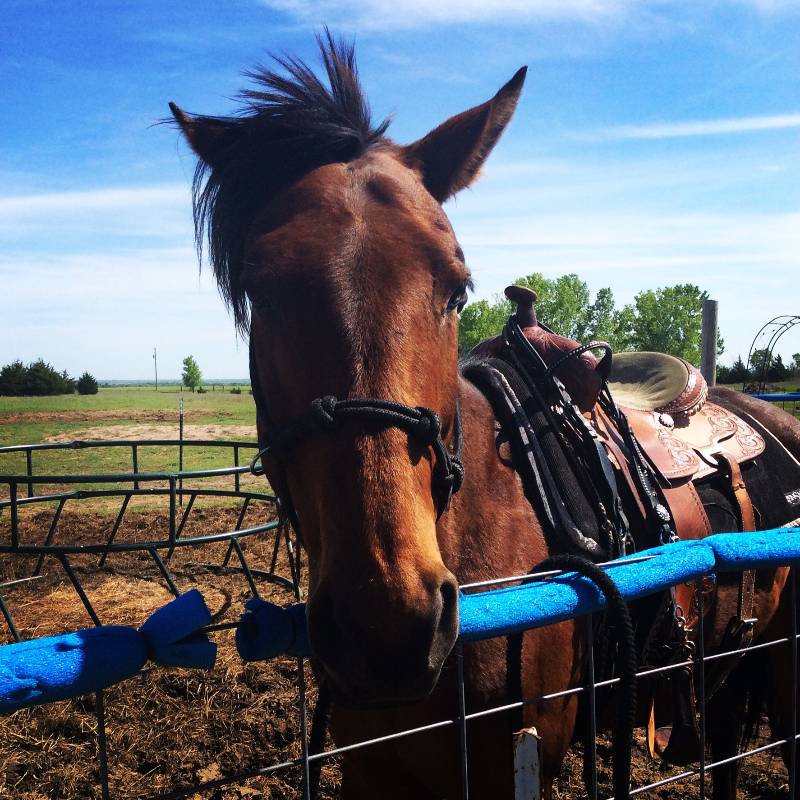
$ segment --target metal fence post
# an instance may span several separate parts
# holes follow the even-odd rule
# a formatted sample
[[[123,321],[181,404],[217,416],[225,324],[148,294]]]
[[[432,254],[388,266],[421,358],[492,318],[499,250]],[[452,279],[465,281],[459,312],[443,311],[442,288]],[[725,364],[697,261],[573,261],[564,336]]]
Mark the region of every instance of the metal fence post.
[[[467,742],[466,715],[465,687],[464,670],[463,644],[459,639],[456,645],[457,676],[459,717],[458,715],[459,733],[460,767],[461,771],[461,795],[463,800],[469,800],[469,776]]]
[[[715,386],[716,382],[717,327],[718,301],[707,299],[703,301],[702,314],[701,349],[701,372],[709,386]]]
[[[179,401],[179,473],[183,473],[184,458],[183,460],[184,442],[184,402],[182,396]],[[183,504],[183,480],[180,476],[178,485],[179,487],[179,496],[181,507]]]

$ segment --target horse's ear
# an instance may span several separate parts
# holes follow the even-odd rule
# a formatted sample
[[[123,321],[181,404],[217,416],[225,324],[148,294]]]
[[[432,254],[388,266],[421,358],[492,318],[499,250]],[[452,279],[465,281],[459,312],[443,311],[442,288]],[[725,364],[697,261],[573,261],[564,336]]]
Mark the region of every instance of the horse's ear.
[[[430,193],[441,203],[474,181],[481,167],[513,115],[525,78],[527,67],[522,67],[505,86],[489,101],[450,118],[421,139],[403,149],[409,164],[421,170],[423,182]]]
[[[182,110],[174,103],[170,101],[169,106],[174,118],[192,149],[199,157],[203,161],[210,166],[215,166],[221,157],[238,138],[240,134],[240,125],[236,122],[213,117],[199,116],[191,116]]]

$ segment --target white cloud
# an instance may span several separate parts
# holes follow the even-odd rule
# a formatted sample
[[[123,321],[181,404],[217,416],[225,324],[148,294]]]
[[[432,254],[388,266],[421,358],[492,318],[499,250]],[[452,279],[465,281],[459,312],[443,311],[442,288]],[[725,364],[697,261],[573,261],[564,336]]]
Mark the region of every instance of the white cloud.
[[[387,26],[409,28],[427,24],[447,24],[492,21],[512,17],[523,20],[569,20],[598,21],[613,20],[621,15],[627,7],[639,4],[628,0],[496,0],[490,3],[483,0],[363,0],[261,0],[269,7],[286,12],[297,18],[317,24],[323,20],[330,24],[341,25],[352,24],[364,28],[382,28]]]
[[[693,15],[704,10],[702,5],[681,0],[667,0],[657,3],[649,3],[644,0],[492,0],[391,0],[260,0],[264,5],[286,13],[304,22],[318,25],[324,22],[331,25],[369,29],[399,28],[406,29],[429,25],[468,23],[570,21],[597,25],[637,19],[658,27],[680,25],[680,21],[670,23],[665,15],[671,7],[678,10],[677,17]],[[796,0],[740,0],[740,5],[750,6],[763,15],[797,10]]]
[[[573,272],[585,279],[593,290],[610,285],[620,305],[644,289],[686,282],[700,285],[720,301],[720,327],[727,344],[724,360],[732,360],[740,350],[746,355],[750,340],[764,320],[800,307],[800,193],[796,192],[797,168],[789,148],[762,154],[738,148],[705,153],[619,159],[501,161],[488,164],[485,177],[473,190],[462,194],[446,207],[477,284],[476,298],[489,298],[517,277],[539,271],[550,277]],[[800,341],[786,342],[787,354],[796,351]]]
[[[111,239],[125,239],[128,247],[132,238],[147,240],[152,244],[154,239],[190,242],[192,237],[191,193],[188,185],[176,183],[131,187],[125,186],[62,192],[0,196],[0,233],[4,248],[17,247],[27,248],[33,241],[40,250],[50,248],[58,252],[74,247],[85,249],[85,243],[93,241],[107,248]]]
[[[516,277],[538,270],[550,276],[575,271],[595,289],[610,285],[621,303],[642,289],[691,281],[711,290],[720,301],[720,321],[728,346],[726,357],[746,350],[756,327],[776,314],[790,312],[800,305],[800,199],[797,162],[788,146],[755,152],[731,142],[714,152],[597,160],[591,153],[575,158],[489,162],[484,179],[471,191],[462,193],[447,209],[477,281],[479,298],[490,296]],[[150,186],[0,198],[0,273],[7,288],[4,336],[0,344],[0,364],[17,357],[29,360],[41,356],[74,373],[88,369],[99,377],[148,377],[152,345],[157,346],[166,374],[178,375],[181,357],[192,351],[209,377],[240,377],[247,374],[247,348],[238,342],[208,269],[198,278],[192,235],[189,190],[185,185],[157,184]]]
[[[0,271],[9,290],[6,295],[9,311],[0,348],[0,364],[18,358],[28,362],[40,356],[75,375],[87,369],[99,378],[149,378],[152,367],[152,347],[158,346],[160,371],[163,378],[178,378],[182,357],[192,352],[208,377],[240,378],[248,374],[247,348],[236,340],[234,326],[223,305],[209,270],[198,277],[196,257],[191,248],[141,248],[115,252],[73,252],[58,256],[29,252],[8,252],[0,255]]]
[[[643,125],[625,125],[605,128],[588,137],[612,140],[643,140],[701,136],[738,134],[742,133],[800,128],[800,113],[789,114],[677,122],[661,122]]]
[[[5,216],[24,217],[46,213],[75,213],[89,211],[100,211],[147,208],[157,204],[162,205],[166,203],[185,203],[189,193],[187,187],[181,184],[161,184],[152,186],[108,188],[89,190],[28,195],[16,195],[0,197],[0,214]]]

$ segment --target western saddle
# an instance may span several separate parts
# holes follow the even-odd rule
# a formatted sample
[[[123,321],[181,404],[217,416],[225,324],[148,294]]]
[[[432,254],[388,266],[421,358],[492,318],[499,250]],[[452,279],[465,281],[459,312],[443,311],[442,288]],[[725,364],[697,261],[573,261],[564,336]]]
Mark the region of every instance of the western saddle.
[[[765,450],[765,439],[741,418],[708,399],[708,387],[701,373],[683,359],[655,352],[624,352],[612,355],[607,343],[592,342],[582,346],[539,323],[534,308],[538,296],[527,287],[509,286],[504,293],[517,306],[502,335],[481,343],[469,353],[469,360],[500,370],[508,380],[522,372],[531,391],[540,398],[546,417],[562,429],[558,436],[586,454],[594,446],[601,451],[600,461],[611,465],[613,477],[595,465],[597,456],[574,458],[579,484],[608,482],[627,487],[628,502],[616,515],[607,507],[607,527],[616,529],[616,547],[604,551],[609,558],[658,543],[683,539],[700,539],[713,532],[696,484],[715,475],[722,479],[742,531],[755,530],[755,515],[740,468]],[[695,718],[691,668],[672,677],[673,726],[656,734],[652,703],[648,736],[651,751],[678,765],[688,763],[699,756],[699,740]],[[677,662],[692,654],[698,614],[693,585],[677,586],[652,628],[668,629],[669,642],[658,643]],[[734,648],[750,641],[753,628],[754,570],[741,576],[737,614],[730,623],[726,647]],[[707,699],[736,663],[728,658],[722,670],[706,678]],[[645,541],[637,541],[631,530],[645,531]],[[611,506],[618,490],[613,488],[605,505]],[[593,352],[605,351],[599,360]]]

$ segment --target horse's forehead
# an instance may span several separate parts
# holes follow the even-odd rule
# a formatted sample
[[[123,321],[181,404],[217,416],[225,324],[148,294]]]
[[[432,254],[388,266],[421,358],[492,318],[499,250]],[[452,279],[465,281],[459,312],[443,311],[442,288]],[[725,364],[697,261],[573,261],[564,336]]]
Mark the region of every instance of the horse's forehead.
[[[304,196],[303,203],[334,219],[342,216],[352,219],[355,224],[364,226],[367,233],[384,220],[396,225],[411,224],[440,234],[447,238],[453,237],[452,228],[440,205],[425,189],[418,175],[389,150],[378,150],[367,154],[352,162],[325,165],[311,172],[295,185],[292,193],[296,196]]]

